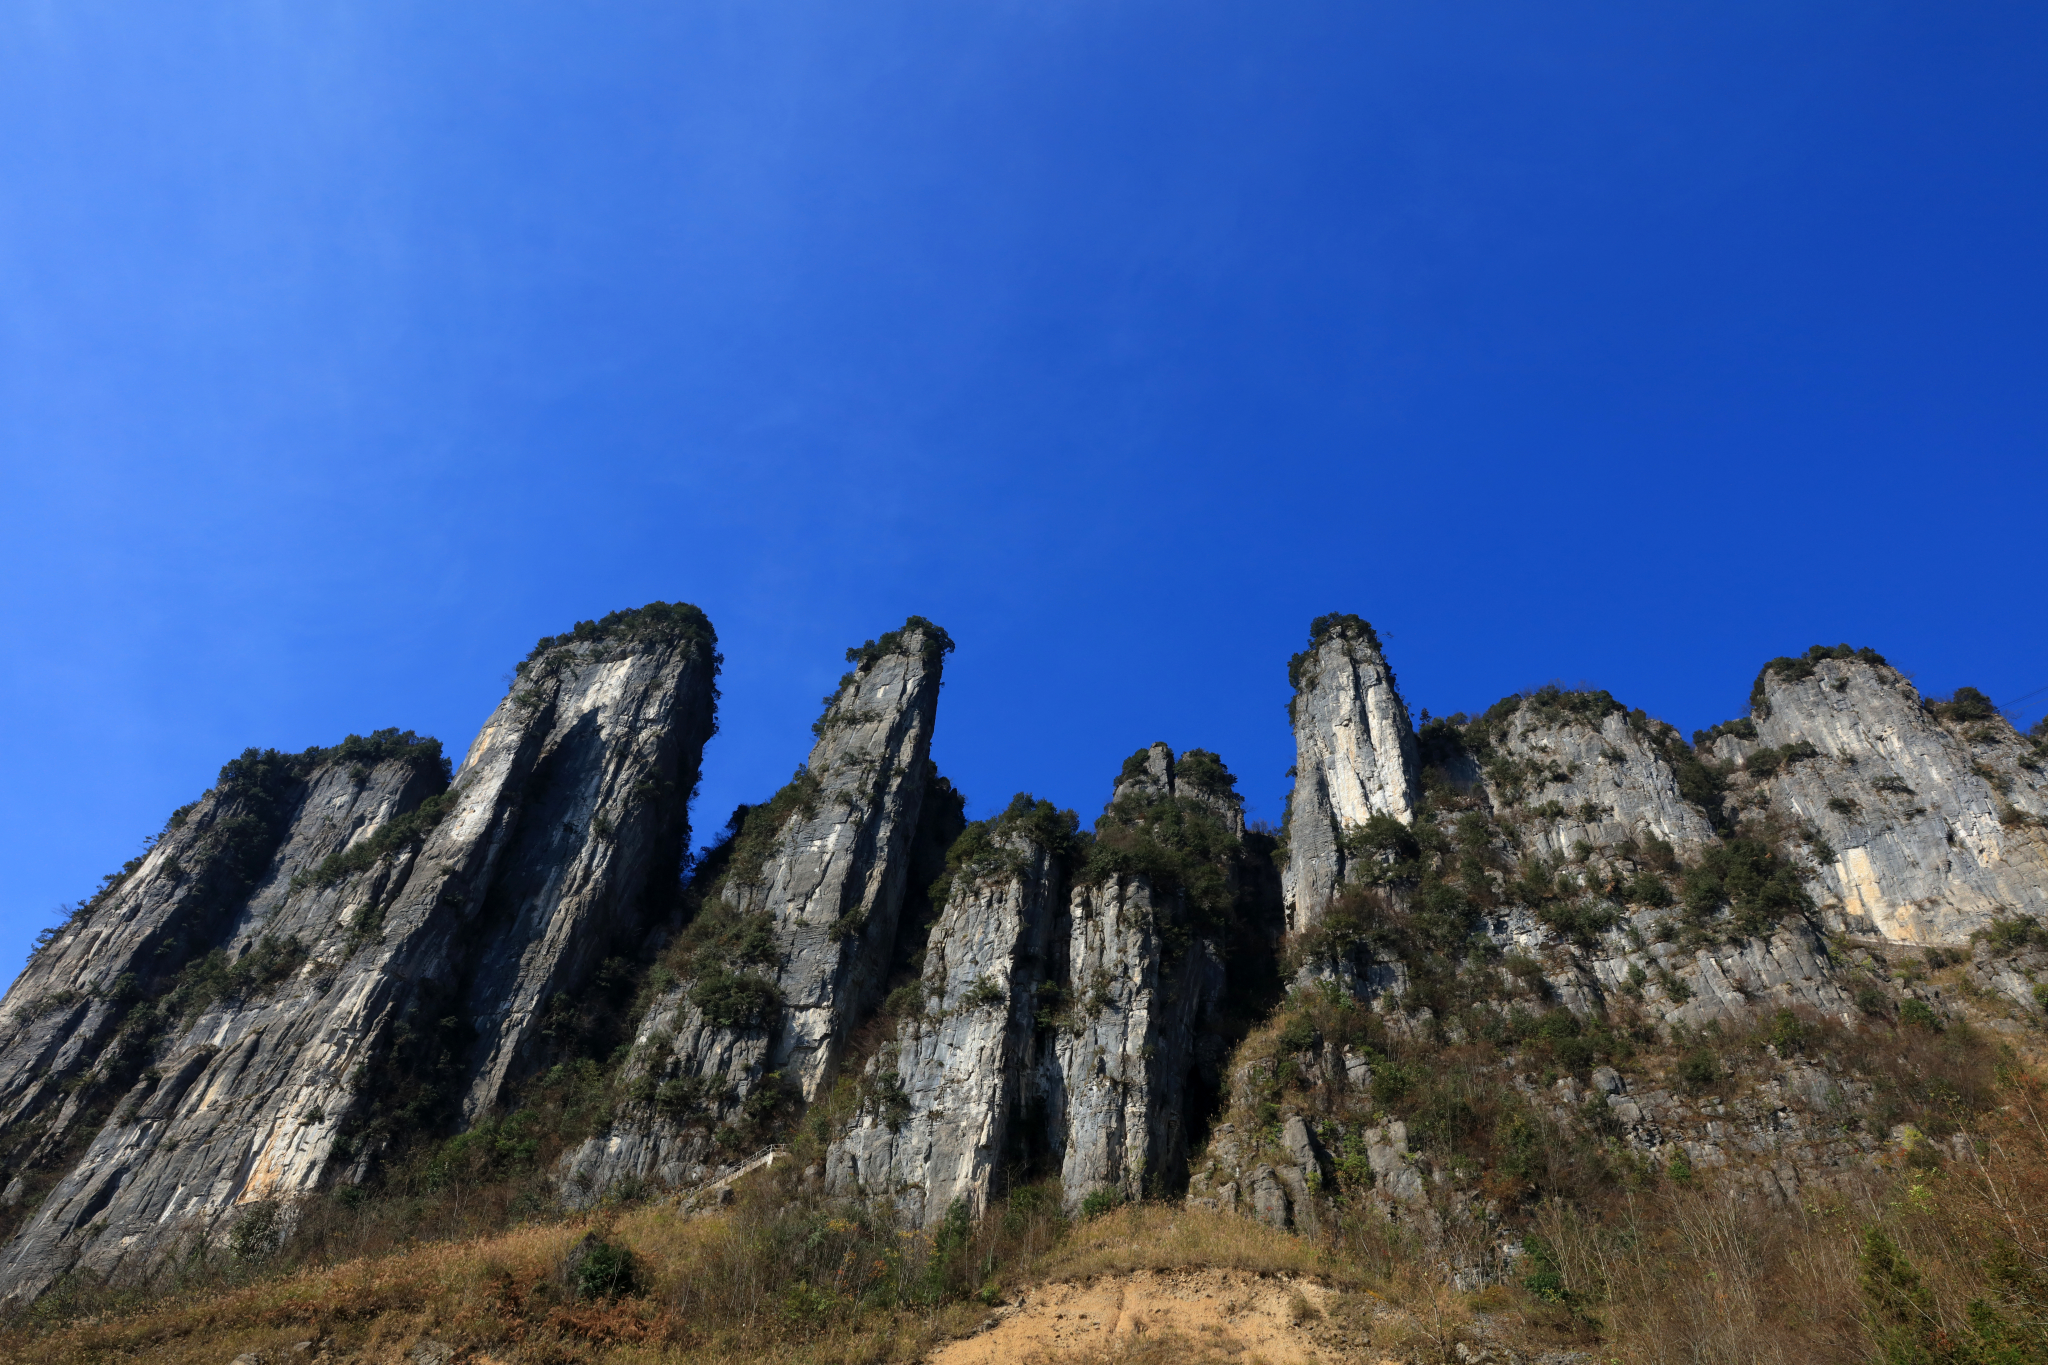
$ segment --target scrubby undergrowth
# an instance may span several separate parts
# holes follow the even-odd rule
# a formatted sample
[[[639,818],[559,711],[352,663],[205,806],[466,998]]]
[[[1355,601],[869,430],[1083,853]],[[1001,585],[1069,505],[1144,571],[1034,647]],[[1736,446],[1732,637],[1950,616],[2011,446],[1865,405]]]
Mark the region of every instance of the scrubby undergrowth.
[[[216,1260],[188,1266],[184,1282],[121,1298],[71,1288],[0,1331],[0,1359],[55,1365],[125,1359],[216,1365],[250,1350],[284,1360],[301,1341],[335,1359],[399,1359],[423,1338],[445,1342],[475,1361],[911,1361],[940,1342],[972,1331],[1033,1283],[1202,1267],[1310,1277],[1340,1292],[1324,1301],[1330,1315],[1352,1314],[1359,1359],[1457,1360],[1459,1344],[1487,1341],[1525,1353],[1570,1346],[1609,1360],[2029,1362],[2048,1358],[2048,1114],[2039,1085],[2014,1073],[1976,1126],[1971,1158],[1878,1171],[1793,1209],[1775,1209],[1716,1179],[1635,1182],[1596,1202],[1534,1197],[1519,1276],[1469,1295],[1445,1288],[1436,1252],[1397,1224],[1346,1219],[1320,1237],[1289,1235],[1242,1217],[1159,1204],[1128,1205],[1093,1219],[1062,1220],[1052,1191],[1024,1186],[977,1223],[959,1214],[926,1234],[901,1232],[871,1211],[806,1195],[788,1163],[754,1181],[727,1210],[689,1218],[667,1204],[608,1210],[591,1219],[539,1220],[465,1240],[397,1243],[376,1254],[266,1266]],[[1123,1359],[1146,1343],[1111,1339],[1101,1359]]]

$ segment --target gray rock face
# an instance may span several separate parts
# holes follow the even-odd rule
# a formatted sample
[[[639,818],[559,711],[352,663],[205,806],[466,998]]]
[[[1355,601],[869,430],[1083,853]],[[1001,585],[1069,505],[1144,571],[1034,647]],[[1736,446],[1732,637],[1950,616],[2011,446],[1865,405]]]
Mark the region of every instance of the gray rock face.
[[[1496,747],[1512,764],[1494,764],[1486,779],[1486,791],[1495,810],[1515,808],[1525,817],[1519,829],[1526,851],[1542,857],[1566,858],[1581,844],[1599,853],[1615,850],[1629,839],[1646,846],[1652,838],[1671,844],[1678,858],[1693,861],[1718,838],[1704,812],[1679,794],[1676,774],[1645,724],[1634,723],[1619,707],[1596,719],[1588,715],[1545,716],[1538,706],[1525,703],[1508,721]]]
[[[978,876],[957,878],[944,909],[931,930],[921,987],[924,999],[865,1068],[861,1109],[827,1154],[826,1185],[833,1193],[892,1198],[911,1225],[925,1226],[941,1218],[957,1199],[976,1217],[985,1209],[1008,1150],[1012,1122],[1023,1122],[1027,1090],[1038,1081],[1038,987],[1052,962],[1056,927],[1062,926],[1067,870],[1042,846],[1020,833],[1006,838],[1004,865]]]
[[[691,608],[662,616],[633,613],[538,652],[480,734],[446,794],[408,761],[319,763],[302,777],[254,885],[220,913],[211,978],[188,973],[155,1002],[170,1028],[149,1046],[151,1063],[5,1251],[0,1278],[11,1301],[31,1298],[73,1265],[107,1276],[143,1275],[190,1240],[218,1235],[243,1216],[312,1191],[341,1163],[360,1173],[390,1135],[388,1112],[410,1099],[477,1114],[532,1060],[537,1010],[555,991],[573,989],[608,947],[638,944],[673,880],[687,835],[686,802],[711,725],[716,657],[708,626]],[[79,932],[124,942],[120,919],[176,921],[176,899],[160,893],[168,861],[193,842],[161,840],[132,896],[110,898]],[[416,1070],[437,1059],[434,1021],[465,1006],[479,1037],[469,1055],[454,1055],[458,1092],[422,1093]],[[185,823],[218,829],[232,799],[227,781]],[[258,968],[237,979],[231,963]]]
[[[718,914],[765,928],[764,959],[730,964],[746,987],[772,1003],[745,1020],[706,1011],[701,979],[680,981],[657,997],[638,1029],[627,1081],[687,1087],[692,1104],[633,1104],[610,1128],[571,1154],[565,1166],[569,1196],[578,1200],[630,1179],[677,1185],[702,1180],[725,1155],[712,1141],[717,1127],[742,1111],[750,1096],[772,1083],[805,1104],[815,1100],[833,1076],[846,1041],[876,1005],[891,960],[925,788],[933,772],[928,758],[947,639],[939,629],[914,618],[868,651],[851,651],[858,661],[826,708],[809,761],[786,791],[748,817],[781,819],[779,827],[761,832],[768,851],[757,868],[733,865],[720,888]],[[745,856],[753,826],[735,842],[735,857]]]
[[[1145,878],[1134,876],[1076,888],[1071,907],[1071,986],[1075,1019],[1061,1032],[1053,1049],[1065,1099],[1065,1134],[1061,1178],[1067,1204],[1074,1209],[1091,1193],[1106,1189],[1134,1199],[1157,1187],[1172,1187],[1187,1158],[1186,1091],[1205,1021],[1220,1000],[1226,977],[1217,944],[1207,937],[1194,937],[1179,951],[1167,940],[1172,927],[1186,925],[1186,912],[1157,893]]]
[[[1216,1009],[1230,981],[1224,954],[1228,897],[1257,899],[1257,883],[1243,869],[1243,817],[1233,780],[1213,754],[1153,746],[1127,762],[1097,833],[1110,855],[1092,870],[1066,868],[1046,840],[1071,819],[1022,797],[998,820],[969,832],[951,896],[926,945],[923,1010],[906,1017],[864,1072],[861,1108],[829,1152],[827,1185],[841,1194],[887,1195],[913,1220],[929,1226],[957,1199],[984,1208],[1006,1163],[1058,1174],[1069,1210],[1101,1191],[1130,1199],[1178,1186],[1203,1089],[1217,1088],[1223,1049]],[[1178,855],[1208,861],[1218,880],[1166,884],[1125,865],[1170,863]]]
[[[2039,821],[2048,811],[2048,783],[2031,748],[2001,719],[1957,725],[1928,713],[1913,686],[1890,667],[1855,657],[1812,661],[1805,670],[1766,670],[1754,741],[1726,735],[1711,744],[1713,756],[1739,764],[1735,800],[1811,827],[1822,836],[1816,899],[1837,927],[1903,942],[1958,945],[1999,917],[2048,915],[2048,833]],[[1787,746],[1812,746],[1812,757],[1784,756]]]
[[[251,898],[252,884],[275,861],[295,872],[309,869],[353,838],[413,809],[446,780],[438,770],[438,746],[427,756],[378,763],[357,780],[351,763],[319,765],[307,774],[300,759],[252,752],[224,768],[220,784],[176,817],[133,870],[79,913],[33,957],[0,1004],[0,1120],[13,1170],[35,1165],[37,1152],[50,1153],[72,1136],[74,1122],[92,1106],[82,1090],[65,1097],[62,1084],[86,1071],[112,1078],[107,1049],[135,1001],[163,992],[187,964],[221,941]],[[263,909],[274,909],[281,892],[272,886]],[[61,1114],[43,1113],[55,1102]]]
[[[1290,708],[1297,749],[1295,781],[1287,819],[1288,857],[1281,884],[1288,930],[1298,931],[1312,926],[1346,879],[1347,861],[1342,837],[1379,813],[1410,822],[1419,799],[1417,746],[1407,710],[1370,627],[1353,617],[1333,623],[1318,621],[1309,650],[1297,657],[1291,671],[1297,692]]]
[[[941,673],[942,637],[909,627],[896,648],[857,668],[827,713],[824,730],[807,767],[819,785],[816,811],[787,825],[765,876],[752,884],[728,883],[728,901],[741,912],[771,915],[782,954],[774,979],[786,1012],[768,1063],[793,1082],[809,1102],[831,1075],[851,1027],[877,1004],[904,899],[910,847],[922,802]]]

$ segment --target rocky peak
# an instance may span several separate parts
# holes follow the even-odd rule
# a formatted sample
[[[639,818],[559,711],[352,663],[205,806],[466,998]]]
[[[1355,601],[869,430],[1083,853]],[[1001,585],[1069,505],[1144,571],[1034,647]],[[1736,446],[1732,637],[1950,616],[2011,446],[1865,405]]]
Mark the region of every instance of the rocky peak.
[[[1127,811],[1134,820],[1147,805],[1163,799],[1194,801],[1221,817],[1233,835],[1241,838],[1245,830],[1242,797],[1235,791],[1236,779],[1213,751],[1193,748],[1177,758],[1166,743],[1157,742],[1126,759],[1112,792],[1110,811]]]
[[[1553,686],[1504,699],[1463,730],[1462,744],[1479,759],[1492,809],[1517,819],[1524,848],[1539,857],[1561,859],[1663,843],[1681,860],[1694,859],[1718,837],[1706,810],[1685,794],[1683,766],[1696,763],[1672,727],[1619,703],[1604,690],[1569,691]]]
[[[570,1155],[566,1164],[575,1197],[594,1197],[620,1180],[654,1178],[673,1184],[700,1178],[727,1143],[761,1137],[770,1116],[815,1101],[833,1076],[848,1040],[879,1002],[892,962],[927,790],[940,782],[929,760],[944,655],[953,647],[942,628],[912,616],[903,627],[847,651],[850,668],[825,704],[808,762],[767,802],[736,812],[725,842],[705,858],[704,904],[671,955],[675,977],[639,1022],[626,1085],[638,1097],[603,1134]]]
[[[849,1026],[875,1003],[892,949],[906,885],[909,850],[923,797],[943,659],[953,644],[942,630],[915,616],[902,628],[847,653],[853,664],[817,726],[818,739],[799,780],[809,788],[754,880],[731,877],[724,887],[724,900],[738,913],[769,915],[781,950],[774,981],[786,1013],[768,1060],[810,1101],[828,1079]]]
[[[662,913],[687,838],[686,807],[712,720],[718,658],[709,625],[694,607],[658,603],[582,625],[537,647],[450,782],[437,744],[392,731],[299,756],[247,755],[88,913],[72,943],[50,961],[75,980],[102,982],[96,1004],[120,1016],[79,1059],[97,1077],[55,1128],[24,1118],[2,1130],[19,1205],[33,1212],[0,1261],[0,1281],[14,1301],[32,1297],[73,1265],[100,1275],[140,1275],[261,1206],[275,1213],[332,1178],[363,1179],[386,1147],[486,1109],[535,1058],[540,1006],[578,988],[604,953],[637,945]],[[166,943],[170,965],[149,975],[134,965]],[[452,1041],[465,1012],[477,1037],[471,1049]],[[24,1035],[18,1065],[44,1046]]]
[[[1745,827],[1804,846],[1824,916],[1837,927],[1908,943],[1961,944],[1999,918],[2048,914],[2048,787],[2036,748],[1987,706],[1929,703],[1873,650],[1817,646],[1802,656],[1771,661],[1757,677],[1750,716],[1703,736],[1703,750],[1728,769],[1729,801]]]
[[[1288,673],[1296,694],[1288,706],[1296,741],[1295,783],[1287,816],[1288,862],[1282,878],[1288,928],[1298,931],[1312,926],[1346,880],[1345,835],[1380,814],[1410,823],[1420,798],[1418,749],[1408,714],[1372,626],[1354,615],[1329,615],[1312,622],[1309,647],[1291,660]]]

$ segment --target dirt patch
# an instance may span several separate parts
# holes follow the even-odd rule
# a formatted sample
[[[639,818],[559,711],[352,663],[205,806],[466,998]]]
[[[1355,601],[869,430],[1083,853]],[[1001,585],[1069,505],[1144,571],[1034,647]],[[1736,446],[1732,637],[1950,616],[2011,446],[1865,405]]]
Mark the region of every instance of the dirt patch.
[[[1020,1301],[998,1311],[983,1332],[940,1348],[928,1358],[932,1365],[1052,1365],[1056,1362],[1185,1365],[1233,1362],[1237,1365],[1308,1365],[1312,1362],[1378,1362],[1387,1357],[1369,1344],[1375,1304],[1370,1295],[1340,1294],[1306,1279],[1231,1271],[1142,1271],[1084,1282],[1043,1284],[1026,1291]]]

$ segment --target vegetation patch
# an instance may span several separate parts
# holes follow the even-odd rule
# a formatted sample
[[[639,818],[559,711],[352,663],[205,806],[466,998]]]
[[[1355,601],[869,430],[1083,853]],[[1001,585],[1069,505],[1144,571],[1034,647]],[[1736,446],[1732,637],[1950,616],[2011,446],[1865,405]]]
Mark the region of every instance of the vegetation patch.
[[[461,800],[461,788],[451,788],[425,799],[415,808],[384,823],[371,836],[326,857],[313,869],[293,874],[291,889],[298,890],[308,886],[324,888],[344,878],[367,870],[404,850],[417,848]]]
[[[693,604],[656,601],[639,608],[611,612],[598,620],[578,622],[568,633],[542,637],[516,669],[521,678],[559,652],[574,646],[627,645],[649,642],[664,645],[684,644],[705,650],[715,650],[716,634],[707,616]]]

